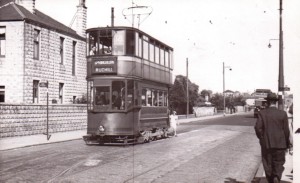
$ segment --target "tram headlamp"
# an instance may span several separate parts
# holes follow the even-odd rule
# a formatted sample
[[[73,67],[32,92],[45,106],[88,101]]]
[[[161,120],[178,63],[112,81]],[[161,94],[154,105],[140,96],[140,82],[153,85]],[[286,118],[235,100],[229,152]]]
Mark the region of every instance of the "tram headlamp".
[[[99,132],[104,132],[105,130],[103,126],[101,124],[98,129]]]

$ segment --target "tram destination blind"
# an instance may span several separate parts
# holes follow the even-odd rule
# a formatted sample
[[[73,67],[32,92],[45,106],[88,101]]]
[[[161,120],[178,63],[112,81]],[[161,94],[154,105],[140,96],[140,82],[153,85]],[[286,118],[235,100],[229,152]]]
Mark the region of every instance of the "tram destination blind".
[[[93,73],[94,74],[117,74],[117,61],[115,60],[95,60],[93,63],[93,69],[92,67]]]

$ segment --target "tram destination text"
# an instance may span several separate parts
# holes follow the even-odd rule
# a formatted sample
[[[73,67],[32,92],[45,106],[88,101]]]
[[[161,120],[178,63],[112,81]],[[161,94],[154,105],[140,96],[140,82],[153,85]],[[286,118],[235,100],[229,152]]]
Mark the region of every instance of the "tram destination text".
[[[112,72],[113,72],[113,69],[111,68],[95,68],[95,72],[101,73]]]
[[[112,65],[116,63],[113,61],[95,61],[95,63],[93,64],[98,65]]]

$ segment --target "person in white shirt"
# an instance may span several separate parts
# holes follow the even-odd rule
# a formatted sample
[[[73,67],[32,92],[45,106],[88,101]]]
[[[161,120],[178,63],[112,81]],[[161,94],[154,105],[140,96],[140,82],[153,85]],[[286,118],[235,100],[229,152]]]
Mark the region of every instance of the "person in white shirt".
[[[174,132],[174,136],[177,137],[177,130],[178,120],[178,116],[176,115],[176,111],[173,111],[171,115],[170,116],[170,127],[173,128]]]
[[[94,46],[92,46],[92,50],[91,48],[89,55],[95,55],[96,51],[96,47]]]

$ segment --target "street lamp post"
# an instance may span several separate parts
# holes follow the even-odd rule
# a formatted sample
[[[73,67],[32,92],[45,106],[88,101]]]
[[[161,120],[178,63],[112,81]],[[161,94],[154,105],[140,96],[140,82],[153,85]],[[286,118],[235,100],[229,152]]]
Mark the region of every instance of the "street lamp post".
[[[226,112],[225,96],[225,69],[228,68],[229,68],[230,71],[233,69],[229,66],[225,66],[225,64],[223,61],[223,108],[224,106],[223,113],[224,117]]]

